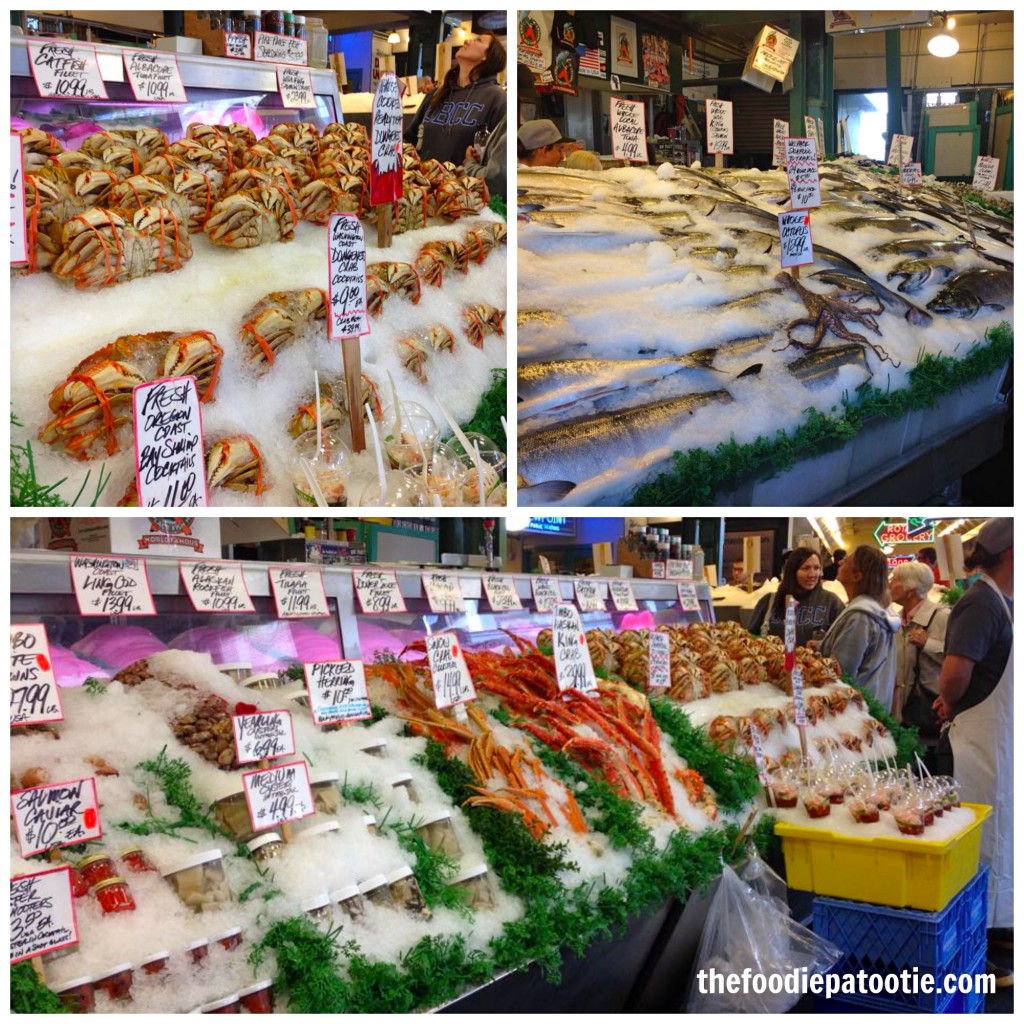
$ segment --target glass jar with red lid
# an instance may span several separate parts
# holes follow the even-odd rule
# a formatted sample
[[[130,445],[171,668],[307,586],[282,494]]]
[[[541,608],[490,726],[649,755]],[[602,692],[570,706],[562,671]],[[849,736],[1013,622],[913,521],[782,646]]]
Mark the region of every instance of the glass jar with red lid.
[[[104,914],[132,911],[136,910],[136,905],[127,882],[123,878],[115,876],[100,882],[93,887],[93,893],[97,898]]]
[[[83,858],[77,865],[77,869],[86,883],[91,888],[104,881],[117,877],[115,868],[111,857],[105,853],[98,853]]]
[[[138,847],[129,847],[121,851],[120,856],[121,861],[129,871],[135,873],[152,872],[156,872],[156,868],[149,860],[143,851]]]
[[[84,878],[76,866],[71,865],[70,876],[72,890],[74,898],[81,898],[89,894],[90,888],[88,881]]]

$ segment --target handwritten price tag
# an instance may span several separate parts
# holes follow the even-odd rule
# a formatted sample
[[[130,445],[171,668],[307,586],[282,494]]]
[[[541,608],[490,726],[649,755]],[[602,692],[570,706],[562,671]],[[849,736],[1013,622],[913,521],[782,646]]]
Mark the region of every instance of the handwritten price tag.
[[[401,200],[403,192],[402,138],[403,126],[403,116],[399,83],[395,73],[387,72],[380,77],[374,97],[372,116],[370,176],[370,201],[372,205]]]
[[[228,58],[250,60],[252,59],[252,37],[247,33],[225,33],[224,42],[225,51],[224,56]]]
[[[458,576],[454,573],[436,572],[423,572],[422,581],[431,611],[440,614],[461,612],[465,610],[465,601],[462,594]]]
[[[307,65],[307,41],[303,39],[261,31],[254,34],[254,60],[295,65]]]
[[[801,209],[779,213],[780,257],[782,269],[813,263],[814,257],[809,212]]]
[[[71,866],[66,866],[12,878],[10,884],[10,963],[15,963],[72,945],[79,941],[71,883]]]
[[[590,579],[577,579],[575,583],[575,593],[578,606],[581,612],[600,611],[605,611],[605,600],[600,596],[598,580]]]
[[[792,669],[791,677],[792,681],[792,695],[794,707],[794,714],[795,724],[800,727],[804,727],[808,724],[806,712],[803,676],[802,670],[798,665]]]
[[[666,563],[666,579],[692,579],[693,573],[693,565],[692,560],[686,559],[669,559]]]
[[[124,49],[123,54],[124,64],[136,101],[153,102],[183,103],[188,101],[175,54],[153,50]]]
[[[652,563],[652,578],[657,579],[666,579],[666,561],[656,561]]]
[[[582,627],[579,612],[574,604],[560,603],[554,609],[553,638],[557,680],[560,690],[576,689],[585,692],[592,692],[598,688],[588,646]]]
[[[107,93],[99,66],[95,47],[86,44],[66,42],[51,42],[29,38],[27,43],[30,66],[40,96],[76,99],[108,99]]]
[[[262,831],[278,824],[311,816],[315,811],[306,762],[301,761],[245,773],[242,778],[253,831]]]
[[[308,109],[316,107],[309,68],[279,65],[277,69],[278,89],[280,94],[283,107],[288,108]]]
[[[752,724],[750,729],[752,753],[758,772],[758,777],[763,786],[768,784],[768,776],[767,767],[763,751],[761,732],[757,726]]]
[[[670,639],[668,634],[652,630],[649,634],[649,689],[669,688],[671,684],[671,672]]]
[[[329,617],[329,610],[321,572],[317,569],[296,569],[281,567],[270,567],[269,576],[274,596],[278,618]]]
[[[490,607],[493,612],[513,611],[522,609],[522,604],[515,587],[514,581],[508,577],[497,575],[483,575],[482,580]]]
[[[817,122],[813,116],[804,115],[804,126],[806,136],[814,141],[816,154],[820,160],[821,145],[821,141],[818,135]]]
[[[11,793],[11,803],[22,856],[27,857],[37,853],[102,838],[95,778],[84,778],[19,791]]]
[[[821,205],[820,183],[817,159],[818,148],[813,138],[790,137],[785,140],[785,160],[793,210],[817,207]]]
[[[719,153],[726,154],[732,154],[734,150],[733,127],[733,105],[731,101],[708,99],[706,103],[706,149],[709,154]]]
[[[784,641],[786,652],[792,652],[795,650],[796,642],[796,609],[797,603],[794,599],[786,602],[784,618]]]
[[[25,264],[27,260],[27,249],[23,155],[21,136],[17,133],[11,132],[10,191],[10,220],[11,248],[10,263],[14,265]]]
[[[679,583],[677,586],[677,593],[681,608],[685,612],[700,612],[700,607],[695,584],[691,583]]]
[[[84,616],[110,616],[114,615],[139,616],[156,614],[145,565],[143,559],[93,555],[72,555],[70,561],[72,580],[80,613]]]
[[[139,385],[133,389],[133,412],[135,431],[136,476],[140,506],[168,508],[185,507],[206,507],[207,500],[201,417],[195,376],[167,378]]]
[[[999,163],[999,158],[988,156],[979,156],[976,161],[972,184],[974,188],[984,191],[994,191],[996,187]]]
[[[887,164],[891,166],[901,167],[905,163],[910,161],[915,137],[901,134],[894,134],[891,141]]]
[[[439,633],[426,636],[427,653],[431,672],[436,708],[443,709],[461,704],[476,697],[475,689],[456,635],[452,633]]]
[[[367,316],[366,281],[366,256],[364,236],[358,216],[352,213],[331,215],[328,234],[329,256],[328,262],[329,292],[329,338],[333,340],[370,334]]]
[[[182,562],[180,569],[183,583],[193,606],[197,611],[225,613],[250,612],[255,610],[245,584],[241,563],[223,562]]]
[[[786,162],[785,141],[789,134],[789,122],[784,120],[773,119],[773,154],[772,161],[773,165],[777,167],[784,166]]]
[[[12,624],[10,631],[10,669],[11,683],[10,722],[12,726],[44,723],[64,720],[64,716],[45,629],[42,624]]]
[[[631,611],[637,611],[638,607],[631,583],[628,579],[612,578],[609,582],[609,591],[615,610],[620,612]]]
[[[290,711],[278,710],[251,714],[231,716],[237,762],[242,764],[271,759],[295,753],[294,735]]]
[[[303,666],[313,719],[316,725],[367,719],[371,717],[371,709],[367,694],[364,667],[360,660],[308,663]]]
[[[545,576],[531,577],[531,585],[536,612],[550,612],[561,599],[560,589],[557,579]]]
[[[396,612],[405,612],[407,608],[401,594],[396,574],[392,571],[365,569],[354,569],[353,578],[356,593],[363,612],[369,614],[382,614]]]
[[[915,162],[909,162],[901,166],[900,171],[900,184],[904,186],[917,186],[921,184],[923,179],[921,163]]]
[[[648,163],[646,143],[645,108],[643,101],[633,101],[612,95],[610,99],[610,126],[613,154],[614,158]]]

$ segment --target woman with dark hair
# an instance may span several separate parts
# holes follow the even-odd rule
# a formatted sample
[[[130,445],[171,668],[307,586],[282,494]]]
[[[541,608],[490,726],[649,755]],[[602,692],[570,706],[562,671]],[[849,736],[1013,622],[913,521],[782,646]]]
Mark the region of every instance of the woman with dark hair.
[[[786,597],[791,596],[796,600],[796,644],[804,647],[819,629],[823,635],[843,610],[842,601],[835,595],[822,587],[822,569],[818,553],[810,548],[798,548],[790,552],[784,564],[781,582],[775,592],[761,598],[754,609],[749,626],[750,631],[756,634],[784,637]]]
[[[900,626],[900,619],[887,613],[889,598],[887,587],[888,566],[885,555],[878,549],[868,545],[861,545],[839,563],[838,579],[848,594],[849,602],[821,642],[820,648],[822,655],[836,658],[842,671],[874,696],[888,712],[892,708],[896,671],[896,655],[895,636]]]
[[[483,128],[494,129],[506,114],[506,94],[497,81],[497,75],[505,68],[506,56],[504,47],[496,35],[484,34],[466,41],[455,54],[453,64],[440,86],[423,99],[410,127],[405,132],[405,141],[415,144],[422,160],[434,159],[459,165],[463,163],[478,131]]]

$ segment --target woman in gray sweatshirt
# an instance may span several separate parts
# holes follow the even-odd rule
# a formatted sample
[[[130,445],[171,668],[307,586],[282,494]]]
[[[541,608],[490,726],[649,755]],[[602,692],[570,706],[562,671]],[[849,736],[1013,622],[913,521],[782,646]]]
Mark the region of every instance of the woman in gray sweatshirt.
[[[495,77],[505,68],[506,54],[500,40],[492,35],[485,34],[465,42],[456,53],[453,65],[438,88],[424,97],[414,118],[403,138],[416,146],[422,160],[434,159],[461,165],[465,159],[467,148],[473,145],[475,135],[481,128],[494,129],[506,112],[506,94]]]
[[[899,617],[888,615],[887,562],[882,551],[868,545],[862,545],[840,563],[837,578],[848,594],[849,602],[821,642],[821,654],[836,658],[843,673],[870,692],[889,712],[892,708],[896,670],[895,636],[900,626]]]

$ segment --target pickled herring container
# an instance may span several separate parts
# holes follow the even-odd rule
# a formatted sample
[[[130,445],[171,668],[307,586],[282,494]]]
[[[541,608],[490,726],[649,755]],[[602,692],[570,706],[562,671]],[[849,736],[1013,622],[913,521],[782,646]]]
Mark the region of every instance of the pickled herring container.
[[[341,794],[339,784],[339,774],[335,772],[322,772],[309,775],[309,780],[316,811],[329,816],[335,816],[340,812],[342,804]]]
[[[455,858],[461,856],[462,850],[456,836],[450,812],[442,812],[428,818],[417,826],[416,830],[430,850],[436,853],[441,852]]]
[[[161,874],[173,886],[182,902],[198,913],[232,901],[232,896],[226,880],[221,850],[217,849],[195,854],[171,866]]]
[[[480,864],[460,874],[451,884],[461,890],[465,896],[467,905],[473,910],[490,910],[495,908],[495,897],[490,881],[489,871],[486,865]]]

